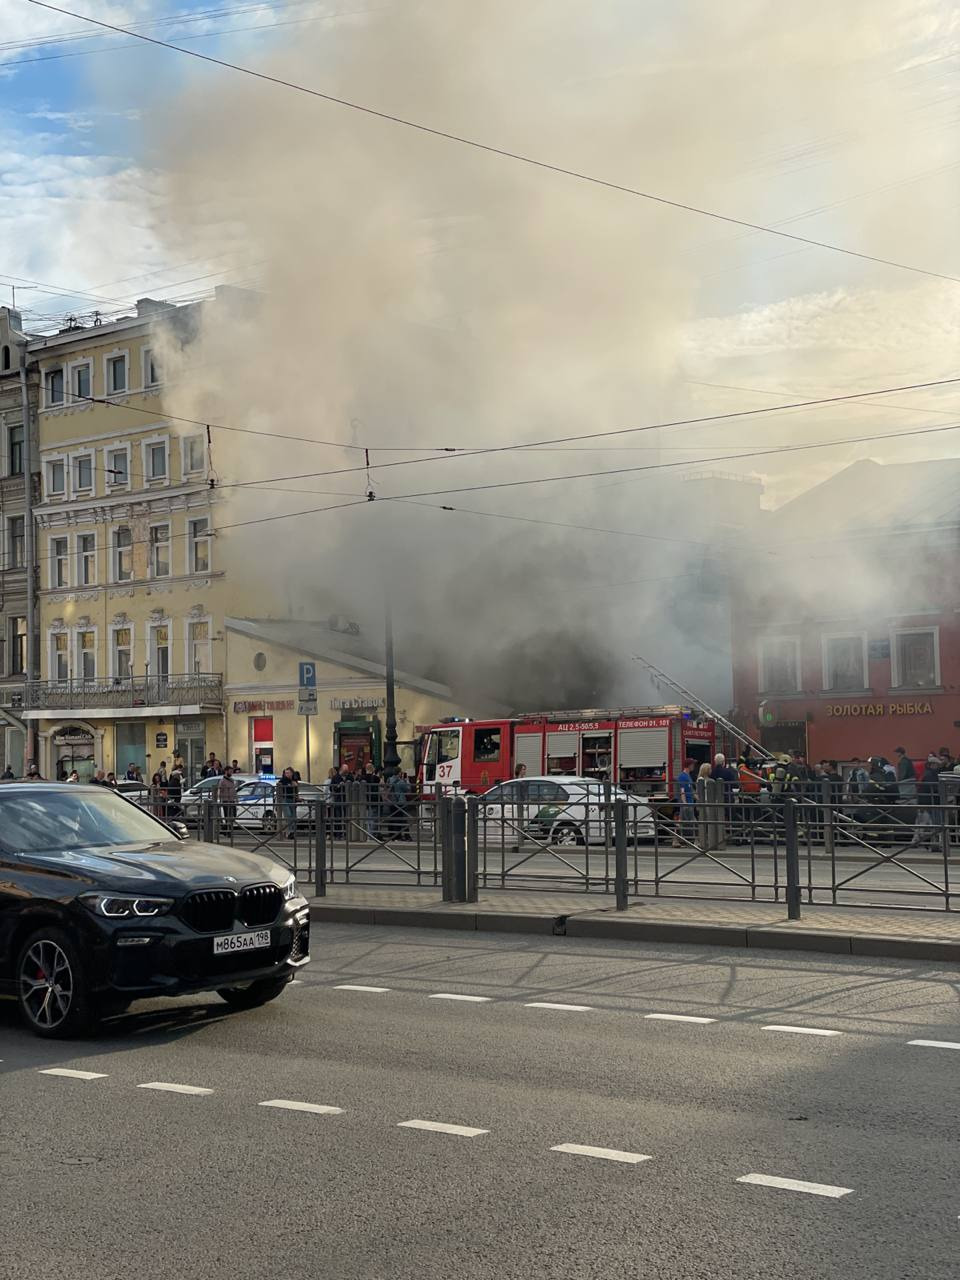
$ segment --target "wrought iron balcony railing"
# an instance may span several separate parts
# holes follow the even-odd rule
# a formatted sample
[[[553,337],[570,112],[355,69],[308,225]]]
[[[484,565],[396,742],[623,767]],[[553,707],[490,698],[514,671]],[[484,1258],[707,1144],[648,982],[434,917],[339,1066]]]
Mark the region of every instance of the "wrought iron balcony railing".
[[[30,681],[24,687],[24,709],[74,710],[108,708],[173,706],[177,707],[202,706],[221,709],[223,700],[223,677],[217,673],[191,673],[179,675],[139,675],[109,678]]]

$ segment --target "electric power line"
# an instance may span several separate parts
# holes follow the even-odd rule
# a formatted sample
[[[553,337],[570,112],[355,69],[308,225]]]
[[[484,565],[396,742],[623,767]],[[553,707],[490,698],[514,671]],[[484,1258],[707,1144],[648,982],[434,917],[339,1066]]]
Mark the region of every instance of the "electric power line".
[[[881,257],[728,215],[615,182],[437,128],[327,93],[223,59],[204,54],[118,25],[112,24],[39,0],[27,0],[31,4],[166,49],[285,88],[305,93],[316,98],[425,134],[547,171],[682,211],[769,235],[777,236],[810,247],[823,249],[861,260],[934,278],[960,283],[960,277]]]

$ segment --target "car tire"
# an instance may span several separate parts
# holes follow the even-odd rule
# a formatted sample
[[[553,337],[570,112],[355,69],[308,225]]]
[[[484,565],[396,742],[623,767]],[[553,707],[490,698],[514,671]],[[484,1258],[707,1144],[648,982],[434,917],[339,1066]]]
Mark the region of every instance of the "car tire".
[[[76,1038],[88,1035],[96,1028],[98,1010],[89,990],[82,956],[73,939],[60,927],[49,925],[37,929],[24,941],[17,958],[15,977],[17,998],[22,1018],[31,1031],[44,1038]],[[54,985],[50,985],[54,978],[59,979]]]
[[[562,847],[584,846],[584,838],[579,828],[571,823],[563,823],[555,825],[550,834],[549,843]]]
[[[262,979],[242,988],[220,988],[217,993],[232,1009],[241,1010],[256,1008],[269,1002],[280,996],[290,981],[290,975],[279,978]]]

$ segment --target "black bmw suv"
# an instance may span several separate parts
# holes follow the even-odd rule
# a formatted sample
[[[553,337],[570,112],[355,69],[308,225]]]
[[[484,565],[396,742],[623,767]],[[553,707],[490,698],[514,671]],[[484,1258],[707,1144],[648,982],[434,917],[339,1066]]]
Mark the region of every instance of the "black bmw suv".
[[[120,1012],[136,999],[216,990],[231,1007],[248,1009],[276,998],[309,956],[309,913],[290,868],[274,858],[227,847],[182,840],[175,830],[107,788],[72,784],[7,783],[0,785],[0,986],[15,994],[28,1027],[43,1037],[70,1037],[91,1032],[101,1017]]]

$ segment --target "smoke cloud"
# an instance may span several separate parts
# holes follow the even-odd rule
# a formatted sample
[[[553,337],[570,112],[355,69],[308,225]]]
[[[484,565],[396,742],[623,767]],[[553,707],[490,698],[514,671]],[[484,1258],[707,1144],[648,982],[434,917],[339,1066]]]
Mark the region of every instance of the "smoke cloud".
[[[167,356],[182,365],[169,411],[277,435],[214,431],[213,458],[223,488],[219,523],[229,524],[377,495],[375,502],[236,530],[247,574],[261,582],[262,613],[313,619],[344,612],[378,635],[386,589],[394,600],[399,665],[449,680],[479,712],[494,701],[522,708],[661,701],[630,654],[644,652],[723,707],[729,706],[727,621],[718,577],[730,569],[729,538],[753,534],[761,517],[759,485],[685,479],[675,469],[398,501],[403,495],[721,455],[735,445],[834,437],[895,416],[875,410],[640,434],[557,449],[466,457],[428,450],[473,449],[619,428],[732,407],[729,394],[694,388],[744,352],[738,307],[787,306],[781,294],[803,292],[819,358],[806,349],[778,361],[775,377],[787,387],[903,372],[879,366],[831,367],[828,315],[867,283],[890,311],[921,283],[822,252],[804,252],[792,284],[775,260],[792,249],[692,215],[482,152],[230,72],[203,69],[152,139],[154,165],[170,173],[156,226],[169,258],[240,251],[258,302],[210,304],[199,342]],[[905,50],[931,37],[933,8],[886,0],[814,1],[800,15],[769,2],[655,4],[446,0],[444,5],[390,2],[297,32],[257,66],[272,74],[383,111],[626,184],[768,222],[876,185],[911,126],[897,74]],[[900,194],[879,204],[862,200],[833,215],[831,237],[902,257]],[[631,531],[633,538],[558,527],[565,524]],[[287,441],[292,434],[360,449]]]

